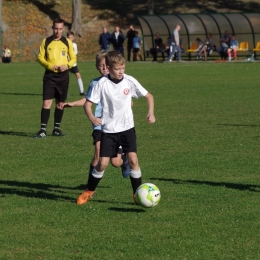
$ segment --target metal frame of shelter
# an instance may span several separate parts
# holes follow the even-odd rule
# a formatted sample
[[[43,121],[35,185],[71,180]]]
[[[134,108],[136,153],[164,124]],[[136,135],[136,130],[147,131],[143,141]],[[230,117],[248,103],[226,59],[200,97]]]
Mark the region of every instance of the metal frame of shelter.
[[[153,15],[139,16],[137,17],[139,21],[142,33],[143,41],[143,56],[145,57],[145,52],[154,46],[155,33],[159,32],[164,43],[166,43],[168,38],[177,25],[180,25],[181,29],[179,32],[183,47],[185,50],[189,49],[192,43],[198,38],[204,41],[206,37],[207,33],[211,33],[213,37],[216,46],[219,47],[219,39],[227,29],[231,34],[235,34],[238,41],[239,42],[245,41],[249,43],[249,51],[256,47],[257,42],[260,41],[260,13],[195,13],[193,14],[182,14],[160,15]]]

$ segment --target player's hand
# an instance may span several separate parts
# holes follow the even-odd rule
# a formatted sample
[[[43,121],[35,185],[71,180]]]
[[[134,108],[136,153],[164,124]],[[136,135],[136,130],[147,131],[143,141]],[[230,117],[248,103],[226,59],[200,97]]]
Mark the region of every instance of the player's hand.
[[[55,65],[53,67],[53,71],[55,72],[59,71],[59,66]]]
[[[66,102],[68,103],[63,103],[62,108],[62,109],[65,108],[69,108],[73,107],[73,106],[72,102]]]
[[[96,126],[98,126],[102,124],[102,119],[95,117],[94,116],[91,120],[92,123]]]
[[[148,113],[147,118],[147,123],[150,124],[155,123],[155,116],[153,115],[149,115]]]
[[[66,71],[68,68],[68,66],[66,65],[63,65],[59,66],[59,71],[62,72]]]

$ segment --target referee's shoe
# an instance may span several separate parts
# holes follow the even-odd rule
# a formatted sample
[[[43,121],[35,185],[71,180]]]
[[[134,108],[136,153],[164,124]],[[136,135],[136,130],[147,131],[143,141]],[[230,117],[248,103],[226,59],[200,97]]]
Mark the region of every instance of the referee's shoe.
[[[52,136],[65,136],[65,134],[63,134],[61,130],[57,128],[54,128],[52,134]]]

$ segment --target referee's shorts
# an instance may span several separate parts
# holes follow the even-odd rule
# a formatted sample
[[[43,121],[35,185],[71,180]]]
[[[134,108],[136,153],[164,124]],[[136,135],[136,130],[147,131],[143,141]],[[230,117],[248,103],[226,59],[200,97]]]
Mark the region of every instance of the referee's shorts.
[[[70,71],[70,72],[74,74],[79,73],[79,70],[77,66],[75,66],[71,68]]]
[[[57,73],[51,72],[53,71],[47,71],[46,69],[43,79],[43,100],[55,99],[59,102],[63,102],[66,100],[68,91],[69,83],[69,71],[67,70],[63,72]]]

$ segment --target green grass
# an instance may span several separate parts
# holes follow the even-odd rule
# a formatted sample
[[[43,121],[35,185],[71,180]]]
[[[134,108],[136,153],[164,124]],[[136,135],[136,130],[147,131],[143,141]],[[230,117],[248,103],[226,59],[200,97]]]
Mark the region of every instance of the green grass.
[[[143,182],[152,182],[161,189],[162,200],[156,208],[147,209],[133,205],[130,181],[121,177],[120,170],[109,166],[98,188],[94,199],[82,206],[75,205],[75,200],[83,189],[86,181],[89,164],[93,154],[90,124],[81,108],[66,109],[61,127],[67,136],[63,138],[48,137],[38,141],[31,137],[39,130],[43,68],[38,63],[24,63],[0,64],[0,145],[1,149],[0,166],[1,171],[0,190],[1,210],[0,259],[17,259],[21,260],[42,259],[51,260],[80,259],[206,259],[260,259],[259,233],[260,225],[260,187],[259,172],[260,168],[259,153],[260,130],[259,101],[260,63],[218,63],[188,62],[179,64],[175,63],[126,63],[126,73],[136,77],[155,97],[155,108],[156,124],[146,125],[147,108],[145,99],[134,100],[134,109],[138,148],[138,155],[143,175]],[[79,66],[86,89],[90,80],[98,75],[93,63],[80,63]],[[71,101],[79,98],[76,80],[72,74],[68,100]],[[53,122],[53,109],[48,128],[48,134],[51,134]]]

